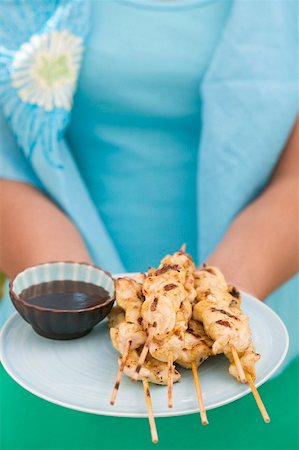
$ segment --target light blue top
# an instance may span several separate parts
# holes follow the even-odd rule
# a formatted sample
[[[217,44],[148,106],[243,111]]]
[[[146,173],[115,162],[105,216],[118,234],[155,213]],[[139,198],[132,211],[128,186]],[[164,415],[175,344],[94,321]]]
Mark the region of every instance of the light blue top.
[[[152,1],[140,3],[131,1],[94,2],[92,8],[92,25],[75,99],[70,126],[67,132],[67,139],[89,192],[106,228],[111,236],[126,270],[131,271],[146,270],[151,265],[156,265],[166,253],[174,251],[186,242],[188,250],[197,260],[197,170],[198,146],[201,130],[201,106],[200,85],[230,10],[230,1],[213,1],[203,2],[199,0],[191,2],[179,1],[179,9],[174,2],[168,4]]]
[[[198,261],[202,261],[215,247],[236,214],[258,195],[265,186],[280,155],[297,113],[297,66],[298,44],[297,2],[292,0],[261,1],[225,0],[179,0],[175,3],[163,3],[158,0],[84,2],[63,0],[19,4],[13,0],[0,5],[0,100],[5,118],[1,118],[0,164],[2,176],[35,184],[45,191],[75,222],[82,234],[95,262],[114,272],[143,269],[185,241]],[[291,336],[291,356],[298,352],[296,280],[292,280],[268,300],[287,323]],[[73,111],[69,114],[82,52],[85,49]],[[93,10],[89,17],[88,6]]]

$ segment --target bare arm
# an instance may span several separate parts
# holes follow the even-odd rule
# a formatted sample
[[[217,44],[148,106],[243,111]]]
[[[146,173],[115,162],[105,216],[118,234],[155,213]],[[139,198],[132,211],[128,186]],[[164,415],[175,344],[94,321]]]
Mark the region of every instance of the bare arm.
[[[299,119],[298,119],[280,160],[266,189],[257,199],[240,213],[233,222],[220,244],[207,260],[208,263],[219,266],[229,280],[245,290],[263,299],[298,271],[299,264],[298,193],[299,165]]]
[[[43,262],[58,260],[72,260],[89,262],[90,258],[80,235],[78,231],[70,220],[59,208],[37,189],[25,183],[5,180],[0,180],[0,215],[1,219],[0,226],[0,270],[10,277],[14,276],[21,270],[28,266]]]

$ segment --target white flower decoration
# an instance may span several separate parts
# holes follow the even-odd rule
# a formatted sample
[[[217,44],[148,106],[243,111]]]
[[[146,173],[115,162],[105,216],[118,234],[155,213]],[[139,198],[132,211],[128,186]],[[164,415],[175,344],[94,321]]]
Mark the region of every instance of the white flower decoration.
[[[33,35],[29,42],[24,43],[16,54],[12,66],[12,86],[18,90],[18,94],[24,102],[37,105],[47,111],[51,111],[54,107],[70,110],[83,51],[83,43],[81,38],[72,34],[66,30],[61,31],[53,31],[47,34],[41,35]]]

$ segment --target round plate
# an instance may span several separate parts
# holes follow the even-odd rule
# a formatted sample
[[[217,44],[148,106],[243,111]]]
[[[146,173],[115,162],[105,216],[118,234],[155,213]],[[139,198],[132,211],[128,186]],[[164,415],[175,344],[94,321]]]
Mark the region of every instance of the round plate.
[[[72,341],[56,341],[44,338],[36,334],[31,327],[16,313],[7,322],[2,330],[0,342],[0,355],[3,366],[12,378],[23,387],[32,393],[46,400],[65,407],[90,413],[115,416],[138,417],[148,417],[141,383],[134,383],[124,375],[123,377],[115,406],[111,406],[109,402],[118,368],[117,359],[119,354],[113,349],[109,336],[106,320],[95,327],[89,335]],[[243,310],[249,316],[256,350],[263,356],[257,365],[257,373],[256,386],[261,385],[274,373],[284,360],[288,347],[288,333],[281,319],[266,305],[248,294],[243,293]],[[207,409],[215,408],[236,400],[250,392],[248,385],[241,384],[228,374],[228,361],[221,355],[207,360],[199,369],[204,401]],[[174,385],[174,405],[172,409],[167,408],[167,386],[150,385],[155,417],[182,415],[198,412],[198,408],[191,371],[179,369],[182,375],[181,381]]]

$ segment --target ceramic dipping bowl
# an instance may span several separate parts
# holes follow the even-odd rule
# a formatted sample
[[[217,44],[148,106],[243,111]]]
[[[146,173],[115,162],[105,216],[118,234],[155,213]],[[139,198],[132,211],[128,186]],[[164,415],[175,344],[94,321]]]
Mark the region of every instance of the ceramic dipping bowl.
[[[53,339],[72,339],[80,337],[88,333],[93,327],[107,316],[113,305],[115,297],[115,287],[113,278],[109,273],[96,266],[87,263],[67,262],[52,262],[38,265],[28,268],[18,274],[10,283],[10,296],[15,307],[20,314],[33,328],[39,335]]]

